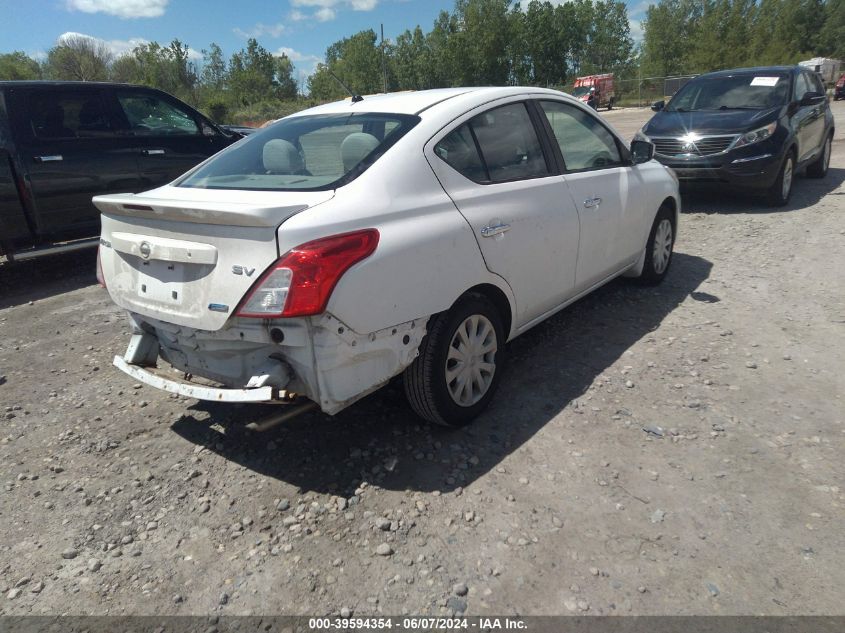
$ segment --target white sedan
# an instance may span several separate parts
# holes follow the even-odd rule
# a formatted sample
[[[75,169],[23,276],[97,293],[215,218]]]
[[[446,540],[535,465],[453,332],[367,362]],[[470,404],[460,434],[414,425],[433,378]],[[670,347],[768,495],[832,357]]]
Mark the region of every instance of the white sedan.
[[[373,96],[324,105],[289,116],[222,151],[171,184],[145,193],[97,196],[93,201],[103,214],[98,274],[114,301],[129,313],[134,331],[126,353],[114,364],[135,379],[184,396],[217,401],[285,403],[297,412],[316,406],[331,415],[402,374],[408,399],[415,413],[436,424],[459,425],[477,416],[493,398],[505,360],[505,343],[613,278],[623,274],[651,284],[661,281],[669,269],[681,203],[675,176],[654,159],[651,144],[635,140],[628,148],[606,121],[568,95],[547,89],[509,87],[447,89]]]

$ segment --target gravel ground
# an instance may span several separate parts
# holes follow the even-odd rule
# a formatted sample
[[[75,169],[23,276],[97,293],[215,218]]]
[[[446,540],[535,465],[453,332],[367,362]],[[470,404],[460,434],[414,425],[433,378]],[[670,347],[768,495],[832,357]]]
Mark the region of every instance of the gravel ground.
[[[772,211],[754,199],[712,189],[687,193],[676,257],[666,282],[654,290],[613,282],[510,344],[512,363],[490,412],[464,431],[433,428],[414,419],[394,384],[337,416],[307,415],[266,434],[252,435],[241,426],[260,417],[262,408],[215,406],[177,398],[133,383],[109,364],[128,342],[127,324],[102,289],[93,284],[94,254],[84,253],[0,268],[0,454],[0,614],[586,614],[845,614],[842,599],[845,576],[845,424],[845,344],[845,221],[845,145],[839,131],[826,180],[798,179],[790,206]],[[629,137],[648,117],[647,109],[609,112],[608,118]],[[834,104],[841,121],[845,106]]]

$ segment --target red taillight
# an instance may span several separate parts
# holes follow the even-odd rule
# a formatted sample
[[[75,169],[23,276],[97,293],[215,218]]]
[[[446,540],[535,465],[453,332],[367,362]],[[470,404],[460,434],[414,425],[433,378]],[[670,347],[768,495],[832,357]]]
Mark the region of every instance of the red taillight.
[[[96,278],[99,285],[104,288],[107,288],[102,268],[101,255],[101,246],[98,246],[97,256],[96,271]]]
[[[237,316],[255,318],[273,318],[315,315],[324,312],[332,292],[340,278],[350,267],[369,256],[376,250],[380,235],[376,229],[367,229],[315,240],[293,248],[263,273],[243,299],[236,312]]]

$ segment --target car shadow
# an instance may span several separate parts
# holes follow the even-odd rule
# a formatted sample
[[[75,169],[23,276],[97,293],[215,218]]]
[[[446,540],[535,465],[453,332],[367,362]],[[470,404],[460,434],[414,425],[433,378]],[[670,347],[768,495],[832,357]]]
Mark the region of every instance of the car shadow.
[[[837,191],[845,180],[845,169],[830,167],[825,178],[819,179],[798,175],[794,181],[792,195],[788,204],[782,207],[773,207],[767,204],[765,197],[761,194],[730,187],[723,183],[705,183],[685,184],[682,188],[682,212],[714,214],[755,213],[774,213],[795,211],[813,206],[827,195],[844,195],[845,191]]]
[[[46,256],[41,258],[11,263],[6,261],[0,263],[0,309],[35,301],[96,284],[96,249],[92,248],[68,253]]]
[[[676,252],[671,271],[660,287],[643,288],[622,280],[612,282],[508,344],[510,364],[490,408],[469,426],[459,429],[431,426],[417,419],[405,403],[399,379],[333,417],[318,413],[308,413],[260,435],[244,429],[243,424],[267,415],[267,407],[225,405],[200,401],[172,425],[173,432],[250,470],[297,486],[300,490],[351,496],[362,480],[390,490],[447,491],[467,485],[487,472],[527,441],[591,385],[596,377],[620,358],[634,343],[653,332],[667,315],[691,296],[710,273],[712,263],[699,257]],[[719,299],[706,294],[708,302]]]

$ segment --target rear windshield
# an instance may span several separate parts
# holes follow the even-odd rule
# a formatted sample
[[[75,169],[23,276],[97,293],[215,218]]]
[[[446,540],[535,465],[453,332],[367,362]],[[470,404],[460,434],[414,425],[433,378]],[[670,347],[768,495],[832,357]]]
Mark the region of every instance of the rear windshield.
[[[288,191],[293,190],[322,190],[335,188],[349,182],[359,175],[419,121],[419,117],[408,115],[373,113],[309,115],[285,119],[247,137],[222,152],[177,183],[179,187],[217,189]]]
[[[757,74],[743,74],[732,76],[703,77],[691,80],[682,87],[671,100],[666,110],[675,111],[752,109],[766,109],[785,104],[788,98],[790,85],[788,74],[762,71]]]

